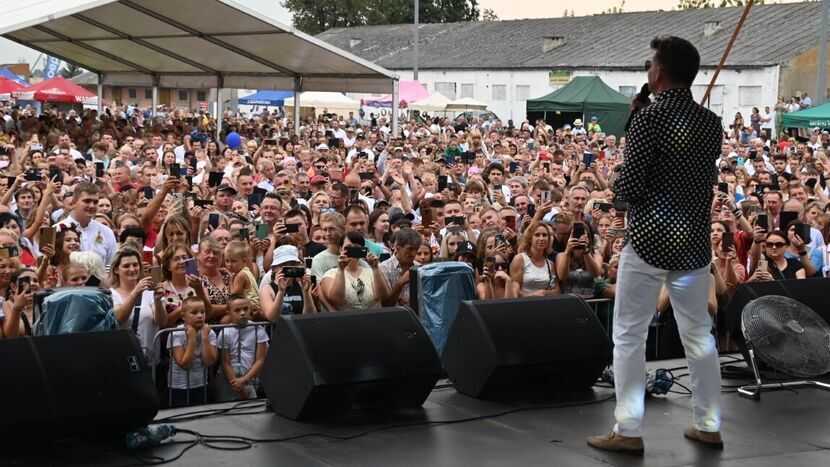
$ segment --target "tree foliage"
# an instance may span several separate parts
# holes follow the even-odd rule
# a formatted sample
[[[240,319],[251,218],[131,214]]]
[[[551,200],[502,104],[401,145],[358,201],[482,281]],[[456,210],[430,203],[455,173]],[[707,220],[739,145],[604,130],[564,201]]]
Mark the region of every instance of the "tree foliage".
[[[486,9],[482,10],[480,20],[485,21],[498,21],[499,19],[498,15],[496,13],[493,9]]]
[[[345,0],[331,1],[309,0],[283,0],[282,5],[291,12],[294,27],[308,34],[315,35],[328,29],[369,25],[398,24],[406,24],[414,22],[414,6],[412,0]],[[478,0],[419,0],[419,23],[442,23],[478,20],[480,15]]]
[[[690,9],[713,8],[717,8],[741,6],[745,6],[748,0],[680,0],[676,8],[682,10]],[[764,4],[764,0],[755,0],[754,5],[760,5]]]

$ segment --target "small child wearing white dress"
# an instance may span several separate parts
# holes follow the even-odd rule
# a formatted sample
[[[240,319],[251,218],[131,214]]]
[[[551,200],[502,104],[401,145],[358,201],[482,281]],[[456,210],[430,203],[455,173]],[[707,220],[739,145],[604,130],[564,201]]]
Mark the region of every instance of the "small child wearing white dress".
[[[268,337],[264,328],[257,326],[246,326],[253,312],[253,308],[249,300],[242,294],[231,294],[227,301],[227,310],[232,322],[241,327],[231,327],[222,329],[218,340],[222,353],[222,373],[233,392],[232,396],[239,400],[251,399],[256,398],[256,379],[263,367],[267,349]]]

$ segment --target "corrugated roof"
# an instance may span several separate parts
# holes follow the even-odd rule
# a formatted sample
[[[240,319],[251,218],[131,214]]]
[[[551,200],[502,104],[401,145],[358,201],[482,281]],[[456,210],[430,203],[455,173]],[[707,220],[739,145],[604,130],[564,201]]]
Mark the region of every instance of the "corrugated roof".
[[[423,69],[472,69],[588,67],[605,68],[640,68],[650,55],[649,42],[654,36],[668,34],[686,38],[697,46],[704,66],[716,66],[740,18],[743,7],[734,7],[679,11],[651,11],[576,17],[420,25],[419,67]],[[727,66],[753,67],[780,64],[809,48],[817,45],[820,25],[821,2],[753,6],[727,61]],[[318,38],[388,69],[408,69],[412,67],[412,43],[413,31],[410,24],[332,29],[319,34]],[[565,44],[543,53],[544,37],[564,37]],[[710,36],[703,35],[707,24],[716,28]]]

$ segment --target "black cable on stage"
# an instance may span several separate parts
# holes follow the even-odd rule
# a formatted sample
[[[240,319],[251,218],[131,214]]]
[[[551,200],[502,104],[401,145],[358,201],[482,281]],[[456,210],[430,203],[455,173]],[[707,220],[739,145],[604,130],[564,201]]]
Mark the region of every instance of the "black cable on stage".
[[[177,429],[177,433],[184,433],[196,437],[190,441],[175,441],[162,444],[161,447],[173,444],[187,444],[176,456],[167,459],[156,456],[140,456],[138,461],[145,465],[159,465],[173,462],[179,459],[189,450],[198,445],[202,445],[211,449],[230,451],[237,451],[249,449],[258,443],[271,443],[284,442],[313,437],[319,437],[342,441],[348,441],[374,433],[395,429],[422,426],[438,426],[472,422],[500,417],[520,412],[573,407],[604,403],[614,399],[613,394],[605,398],[584,402],[522,407],[496,413],[458,419],[404,423],[380,427],[349,435],[337,435],[325,433],[307,433],[279,438],[270,438],[260,439],[234,435],[210,435],[187,429]]]

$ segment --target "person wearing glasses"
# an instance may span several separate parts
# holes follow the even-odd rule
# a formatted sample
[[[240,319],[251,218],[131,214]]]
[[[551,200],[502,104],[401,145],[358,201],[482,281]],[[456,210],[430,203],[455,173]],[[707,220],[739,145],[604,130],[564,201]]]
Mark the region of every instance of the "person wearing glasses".
[[[331,311],[379,308],[390,292],[386,282],[380,270],[377,257],[367,250],[365,240],[360,233],[352,231],[345,234],[340,241],[340,253],[336,267],[329,270],[322,276],[321,290],[326,300],[332,307]],[[365,263],[351,252],[359,251],[365,256]]]
[[[764,232],[762,227],[756,225],[755,232],[755,238],[751,251],[751,264],[753,273],[746,282],[753,282],[792,279],[802,279],[806,278],[806,272],[801,260],[787,257],[785,254],[791,242],[787,234],[780,230],[774,230],[768,233]],[[799,251],[800,258],[808,258],[807,252],[803,250],[803,255]]]

